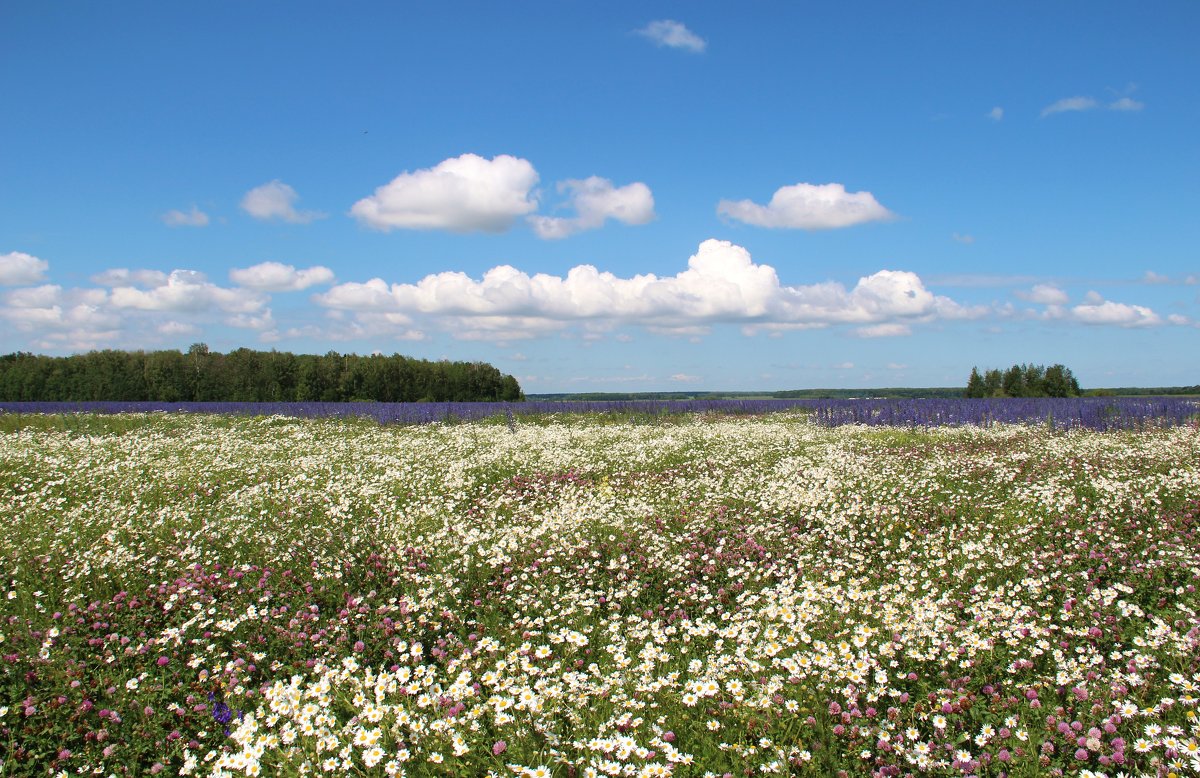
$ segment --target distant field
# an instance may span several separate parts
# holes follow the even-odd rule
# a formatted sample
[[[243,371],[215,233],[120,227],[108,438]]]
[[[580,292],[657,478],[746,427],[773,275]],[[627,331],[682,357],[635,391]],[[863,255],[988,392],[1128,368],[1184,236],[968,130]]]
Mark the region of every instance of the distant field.
[[[526,776],[920,775],[1159,775],[1200,772],[1200,595],[1200,434],[1193,406],[1061,405],[1011,425],[971,404],[905,421],[898,405],[854,405],[857,420],[829,404],[758,415],[614,409],[527,418],[501,409],[479,422],[380,425],[369,419],[153,413],[116,416],[0,414],[0,675],[0,776],[63,774]],[[1137,407],[1146,414],[1107,431],[1089,431],[1083,419],[1132,419]]]
[[[484,420],[514,422],[516,418],[538,423],[567,416],[592,415],[611,421],[654,421],[700,413],[720,415],[757,415],[787,411],[807,414],[812,421],[827,427],[847,425],[930,427],[1003,423],[1043,424],[1060,429],[1079,428],[1105,430],[1196,423],[1200,416],[1200,402],[1187,396],[968,399],[960,398],[828,398],[824,399],[700,398],[532,400],[519,402],[425,402],[403,403],[361,402],[104,402],[0,402],[0,426],[5,414],[75,415],[177,412],[257,416],[281,415],[305,418],[368,418],[384,424],[456,423]]]

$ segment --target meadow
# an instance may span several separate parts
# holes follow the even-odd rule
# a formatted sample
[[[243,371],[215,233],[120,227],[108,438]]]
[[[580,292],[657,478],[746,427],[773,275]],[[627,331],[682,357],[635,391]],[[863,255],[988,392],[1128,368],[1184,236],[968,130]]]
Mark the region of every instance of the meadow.
[[[0,776],[55,775],[721,776],[784,775],[1168,776],[1200,773],[1200,537],[1200,427],[1183,417],[1170,424],[1065,424],[1039,411],[1028,423],[905,424],[881,414],[836,425],[809,407],[761,414],[502,416],[470,422],[386,426],[372,419],[148,413],[118,416],[0,414],[0,700]]]

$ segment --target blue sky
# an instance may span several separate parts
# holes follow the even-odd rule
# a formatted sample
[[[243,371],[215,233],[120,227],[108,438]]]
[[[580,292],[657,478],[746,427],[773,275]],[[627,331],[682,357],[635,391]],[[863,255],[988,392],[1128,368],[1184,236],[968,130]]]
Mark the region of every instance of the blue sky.
[[[1200,49],[1200,6],[1193,2],[911,3],[530,2],[526,3],[110,3],[6,2],[0,9],[0,350],[68,354],[98,348],[274,348],[299,352],[378,352],[487,361],[517,376],[526,392],[956,385],[972,367],[1063,362],[1087,387],[1200,383]]]

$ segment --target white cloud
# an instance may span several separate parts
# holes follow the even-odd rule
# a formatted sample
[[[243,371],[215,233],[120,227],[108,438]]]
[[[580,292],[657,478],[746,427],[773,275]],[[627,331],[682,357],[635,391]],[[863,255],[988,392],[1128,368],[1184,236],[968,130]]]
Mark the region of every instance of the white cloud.
[[[1172,314],[1168,316],[1168,320],[1172,325],[1184,326],[1191,323],[1191,319],[1185,315],[1177,314]]]
[[[168,337],[176,337],[186,335],[195,335],[201,332],[200,328],[192,324],[172,320],[161,323],[155,328],[158,333]]]
[[[538,236],[544,239],[554,239],[563,238],[581,231],[599,228],[610,218],[629,225],[639,225],[647,223],[655,218],[653,195],[648,186],[639,182],[616,188],[610,180],[594,176],[581,180],[567,180],[558,185],[559,192],[570,191],[570,203],[578,215],[568,218],[532,215],[528,218]]]
[[[995,121],[999,121],[1003,119],[1004,113],[1004,108],[997,106],[991,109],[986,116]]]
[[[1068,295],[1062,290],[1050,284],[1035,284],[1029,291],[1022,290],[1014,292],[1015,296],[1026,301],[1046,305],[1063,305],[1069,300]]]
[[[253,313],[261,310],[266,304],[266,298],[250,290],[222,288],[208,282],[204,275],[195,271],[175,270],[167,276],[164,284],[147,289],[141,289],[131,286],[116,286],[111,293],[111,301],[114,308],[150,311],[166,311],[195,313],[215,309],[228,313]]]
[[[1058,100],[1042,110],[1041,114],[1043,118],[1056,113],[1090,111],[1103,107],[1095,98],[1083,96],[1076,96]],[[1126,112],[1134,112],[1141,111],[1145,106],[1145,104],[1126,95],[1106,104],[1104,108],[1111,111]]]
[[[912,333],[911,327],[905,324],[895,323],[886,323],[857,328],[854,333],[860,337],[866,338],[889,337],[906,336]]]
[[[853,362],[847,361],[845,362],[839,363],[831,366],[834,369],[843,370],[847,370],[854,369],[855,365]]]
[[[437,319],[439,326],[461,338],[513,339],[561,332],[563,323],[631,324],[674,335],[701,335],[714,323],[737,323],[756,329],[820,327],[835,324],[867,325],[979,317],[987,308],[967,307],[929,292],[915,273],[885,270],[863,278],[850,290],[835,281],[797,287],[782,285],[773,267],[754,263],[746,249],[723,241],[707,240],[688,261],[688,267],[676,275],[661,278],[650,273],[622,278],[588,265],[573,266],[564,276],[527,274],[508,265],[491,268],[478,281],[456,271],[429,275],[414,284],[389,284],[378,278],[361,283],[343,283],[314,298],[320,306],[357,313],[390,313]]]
[[[292,187],[277,179],[249,190],[244,196],[240,205],[243,210],[256,219],[267,221],[274,220],[300,224],[309,222],[325,217],[321,213],[313,211],[296,211],[295,204],[300,197]]]
[[[38,283],[44,279],[49,266],[46,261],[22,252],[11,252],[0,256],[0,286],[18,286]]]
[[[11,290],[0,297],[0,317],[18,331],[30,334],[33,346],[40,348],[92,348],[112,340],[120,324],[120,317],[107,308],[108,294],[102,289],[64,289],[57,285],[48,284],[36,287]]]
[[[1143,283],[1154,285],[1170,284],[1172,282],[1169,276],[1163,275],[1147,269],[1142,278]]]
[[[245,329],[249,329],[261,331],[267,330],[273,327],[275,323],[271,312],[268,308],[259,316],[242,313],[227,317],[224,321],[230,326]]]
[[[696,382],[702,379],[700,376],[682,373],[677,373],[670,376],[670,380],[674,382]]]
[[[1131,305],[1104,300],[1101,300],[1075,306],[1071,309],[1074,319],[1087,324],[1104,325],[1114,325],[1122,327],[1137,327],[1156,326],[1162,324],[1162,319],[1151,309],[1143,306]]]
[[[1118,99],[1108,104],[1108,110],[1131,112],[1141,110],[1145,107],[1143,103],[1126,96]]]
[[[458,157],[445,160],[432,168],[402,173],[388,183],[376,189],[374,194],[355,203],[349,214],[367,226],[384,231],[395,229],[439,229],[462,233],[475,231],[502,232],[508,229],[517,218],[531,213],[537,209],[536,197],[531,191],[540,178],[530,161],[507,155],[501,155],[489,160],[474,154],[464,154]]]
[[[281,292],[302,290],[315,285],[331,283],[335,277],[331,269],[321,266],[315,266],[298,271],[294,266],[273,262],[264,262],[247,268],[234,268],[229,273],[230,279],[239,286],[260,291],[270,291]]]
[[[733,201],[722,199],[717,207],[717,213],[751,225],[773,228],[794,228],[810,230],[841,228],[867,222],[892,219],[894,215],[877,201],[871,193],[866,191],[849,193],[840,182],[818,185],[800,183],[779,188],[765,207],[749,200]]]
[[[11,289],[0,293],[0,325],[26,334],[28,346],[40,349],[75,350],[108,347],[140,348],[161,343],[164,338],[199,335],[207,324],[219,323],[263,332],[274,324],[266,296],[252,290],[220,287],[209,282],[202,273],[180,270],[167,274],[156,271],[116,268],[97,273],[92,281],[103,286],[64,288],[55,284]]]
[[[57,285],[47,284],[39,286],[14,289],[4,294],[3,298],[5,305],[21,308],[48,308],[60,303],[62,296],[62,288]]]
[[[1041,113],[1042,118],[1058,113],[1069,112],[1079,112],[1092,110],[1098,107],[1098,103],[1094,98],[1082,96],[1076,96],[1061,99],[1044,108]]]
[[[956,232],[952,234],[952,239],[957,242],[967,245],[973,244],[975,240],[974,236],[967,234],[961,234]]]
[[[189,211],[171,210],[165,213],[161,217],[162,222],[170,227],[202,227],[208,225],[210,220],[208,215],[193,205]]]
[[[909,365],[902,363],[889,362],[886,366],[888,370],[895,370],[900,371],[908,369]]]
[[[55,305],[50,307],[10,308],[0,308],[0,315],[14,323],[18,329],[27,331],[57,328],[79,329],[94,328],[99,330],[115,327],[119,320],[109,312],[103,311],[92,306],[82,305],[66,306]]]
[[[705,51],[707,42],[687,28],[684,24],[674,20],[665,19],[651,22],[634,32],[656,43],[657,45],[699,53]]]
[[[160,271],[144,269],[132,270],[124,268],[112,268],[91,276],[92,282],[105,287],[136,286],[147,288],[151,288],[163,285],[168,281],[168,275]]]

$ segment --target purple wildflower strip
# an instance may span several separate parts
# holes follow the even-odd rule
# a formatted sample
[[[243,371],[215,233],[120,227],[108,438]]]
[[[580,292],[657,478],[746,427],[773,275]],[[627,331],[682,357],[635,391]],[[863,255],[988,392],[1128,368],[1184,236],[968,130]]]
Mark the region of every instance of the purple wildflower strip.
[[[920,399],[811,399],[583,401],[470,402],[413,403],[237,402],[0,402],[0,413],[53,414],[91,413],[98,414],[170,412],[259,416],[279,415],[304,418],[367,417],[383,424],[416,424],[476,420],[499,416],[513,418],[559,413],[626,414],[655,415],[698,413],[754,415],[800,409],[808,411],[818,425],[833,427],[851,424],[926,428],[969,425],[986,426],[995,423],[1045,425],[1058,429],[1116,430],[1195,424],[1200,416],[1200,402],[1188,397],[1088,397],[1084,398]]]

